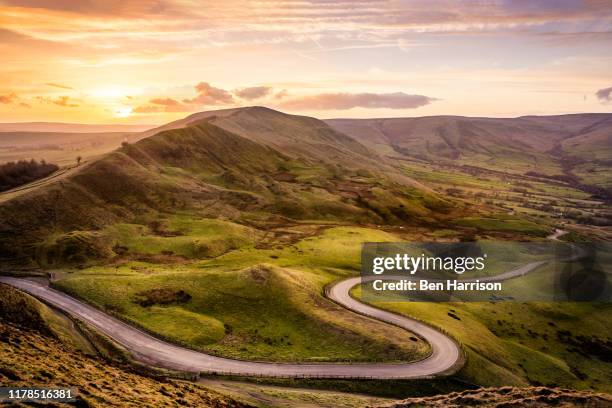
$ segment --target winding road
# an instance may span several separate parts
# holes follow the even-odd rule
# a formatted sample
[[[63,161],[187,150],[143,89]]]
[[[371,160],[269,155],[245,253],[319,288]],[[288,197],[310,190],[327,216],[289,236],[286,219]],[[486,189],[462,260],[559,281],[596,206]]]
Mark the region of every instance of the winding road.
[[[463,360],[460,347],[454,340],[429,326],[412,319],[366,305],[350,297],[349,292],[352,287],[360,283],[360,277],[346,279],[335,284],[328,291],[329,298],[350,309],[373,318],[396,325],[418,334],[431,344],[432,352],[428,358],[416,362],[402,363],[349,363],[312,364],[260,362],[236,360],[214,356],[178,346],[156,338],[97,309],[43,284],[28,279],[2,276],[0,282],[14,287],[28,293],[89,324],[108,336],[128,350],[136,360],[158,367],[196,372],[253,376],[286,377],[399,379],[426,377],[450,371]]]
[[[350,289],[361,283],[361,277],[355,277],[342,280],[329,287],[325,294],[328,298],[354,312],[403,328],[419,335],[431,345],[432,352],[427,358],[414,362],[396,363],[280,363],[237,360],[214,356],[175,345],[154,337],[64,293],[53,289],[42,283],[23,278],[0,276],[0,282],[14,287],[30,294],[90,325],[108,336],[128,350],[136,360],[157,367],[203,373],[229,374],[248,376],[326,378],[414,379],[451,373],[460,368],[463,362],[463,355],[460,347],[455,340],[430,326],[413,319],[380,309],[360,302],[350,296]],[[531,263],[485,280],[504,280],[523,275],[535,269],[546,261]],[[385,279],[399,279],[400,277],[389,276]],[[559,232],[548,238],[556,239]]]

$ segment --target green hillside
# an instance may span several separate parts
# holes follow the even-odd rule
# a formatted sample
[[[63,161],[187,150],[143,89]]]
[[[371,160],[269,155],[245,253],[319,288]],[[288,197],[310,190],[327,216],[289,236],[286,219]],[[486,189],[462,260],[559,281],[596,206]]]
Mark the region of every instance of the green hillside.
[[[48,184],[0,205],[0,244],[7,259],[16,259],[22,264],[25,256],[36,262],[37,249],[59,239],[69,246],[81,242],[88,246],[99,246],[92,235],[78,240],[60,236],[75,231],[97,230],[117,222],[135,222],[145,225],[156,220],[161,214],[185,210],[203,217],[231,219],[247,225],[284,222],[288,220],[313,220],[344,223],[413,224],[431,224],[450,217],[462,208],[455,208],[450,202],[426,190],[397,170],[391,172],[367,162],[361,167],[362,160],[355,155],[353,169],[315,159],[319,150],[311,150],[308,138],[304,139],[302,155],[292,157],[263,142],[258,142],[225,130],[205,120],[190,127],[165,131],[115,151],[55,183]],[[364,147],[344,136],[328,142],[339,146],[348,141],[344,153],[358,155],[350,149],[368,152]],[[322,132],[315,144],[323,146],[330,130],[326,125],[321,125]],[[98,248],[92,252],[108,252]],[[287,115],[278,113],[284,121]],[[294,127],[301,124],[299,117]]]

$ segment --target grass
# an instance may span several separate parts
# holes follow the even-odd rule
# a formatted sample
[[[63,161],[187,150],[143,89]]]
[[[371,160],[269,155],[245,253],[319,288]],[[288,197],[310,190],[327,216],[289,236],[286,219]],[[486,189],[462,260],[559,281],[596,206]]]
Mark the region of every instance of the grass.
[[[0,284],[0,321],[3,319],[7,322],[32,329],[56,338],[69,347],[84,353],[95,354],[95,350],[90,343],[82,334],[71,320],[65,315],[59,312],[38,301],[30,295],[20,292],[8,286]]]
[[[156,226],[157,231],[152,231],[151,227],[138,224],[119,223],[106,228],[104,234],[112,240],[115,246],[124,247],[127,251],[140,254],[158,254],[177,255],[189,258],[195,258],[216,257],[226,252],[252,243],[259,234],[254,230],[244,226],[227,221],[212,219],[200,219],[183,214],[171,216],[165,221]]]
[[[608,324],[610,309],[609,304],[577,303],[515,302],[481,303],[372,302],[376,306],[409,316],[415,316],[424,321],[441,328],[460,341],[467,353],[467,364],[457,375],[466,381],[483,386],[542,384],[552,386],[562,386],[583,389],[590,388],[606,392],[611,391],[612,369],[604,357],[593,355],[586,345],[580,346],[580,339],[590,338],[601,347],[610,342]],[[452,318],[449,313],[459,318]],[[562,334],[569,333],[569,337]]]
[[[356,316],[324,298],[322,294],[322,287],[339,277],[351,274],[359,265],[360,243],[366,240],[397,240],[395,236],[385,232],[362,228],[339,227],[326,230],[322,235],[306,239],[282,248],[258,249],[253,246],[243,247],[211,260],[204,260],[190,264],[174,265],[170,270],[162,264],[131,263],[113,267],[91,267],[69,274],[55,284],[61,289],[85,299],[166,338],[206,352],[237,358],[286,361],[391,360],[416,360],[429,352],[429,347],[422,341],[406,341],[406,331]],[[138,303],[138,293],[156,289],[169,289],[190,294],[190,300],[181,304],[144,306]]]
[[[475,228],[479,230],[520,233],[539,237],[543,237],[547,235],[551,232],[550,228],[528,220],[505,216],[506,215],[499,215],[492,217],[468,217],[456,220],[454,223],[459,226]]]
[[[4,386],[21,387],[77,388],[77,400],[73,405],[82,407],[105,406],[130,406],[136,404],[143,406],[167,406],[177,404],[192,406],[240,407],[231,400],[198,384],[171,380],[160,381],[152,378],[136,374],[133,368],[124,369],[100,358],[84,354],[78,351],[54,337],[41,334],[35,330],[18,328],[0,318],[0,382]]]

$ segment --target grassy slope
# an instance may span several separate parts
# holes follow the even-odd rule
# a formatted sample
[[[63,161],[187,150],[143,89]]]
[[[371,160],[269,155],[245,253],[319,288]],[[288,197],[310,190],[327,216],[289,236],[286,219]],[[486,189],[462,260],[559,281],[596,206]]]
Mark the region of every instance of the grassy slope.
[[[608,182],[602,177],[597,177],[599,171],[611,168],[609,162],[611,157],[610,142],[610,130],[612,118],[609,114],[578,114],[547,117],[493,118],[474,118],[450,116],[440,116],[417,118],[350,120],[344,119],[327,121],[332,127],[353,137],[382,154],[418,158],[433,162],[447,161],[457,165],[470,165],[521,174],[531,171],[549,175],[562,174],[564,170],[560,157],[574,157],[590,161],[595,167],[595,171],[591,174],[594,184],[601,185]],[[581,171],[577,171],[581,177],[585,174]]]
[[[589,388],[609,392],[612,375],[609,362],[591,354],[593,350],[577,347],[571,343],[581,336],[592,339],[600,345],[610,344],[608,325],[610,308],[606,305],[583,303],[524,303],[512,302],[490,303],[396,303],[380,302],[374,305],[410,316],[415,316],[435,326],[441,327],[461,342],[467,352],[467,364],[458,375],[469,382],[483,386],[539,384],[577,388]],[[564,331],[571,333],[571,337],[563,336]],[[460,320],[451,317],[449,313],[456,315]]]
[[[450,217],[457,212],[465,213],[466,209],[453,207],[450,202],[412,185],[407,178],[392,179],[368,169],[349,169],[309,159],[289,157],[268,146],[228,132],[208,123],[201,123],[192,127],[164,132],[123,148],[89,165],[59,182],[42,187],[0,205],[0,227],[1,249],[12,258],[28,257],[35,262],[31,247],[45,239],[78,230],[83,231],[96,230],[118,222],[145,223],[158,219],[160,213],[186,210],[215,218],[222,214],[226,218],[248,222],[259,222],[273,219],[326,220],[361,223],[433,223]]]
[[[586,391],[577,391],[560,388],[536,387],[519,388],[515,387],[502,387],[498,388],[488,388],[473,390],[469,390],[431,397],[411,398],[384,406],[391,408],[409,408],[448,407],[469,406],[473,405],[489,407],[501,407],[505,406],[520,407],[564,407],[587,406],[598,407],[612,405],[612,396],[608,394],[594,393]]]
[[[322,297],[323,286],[343,276],[349,276],[358,267],[360,243],[367,240],[397,240],[393,235],[368,229],[344,227],[327,230],[323,235],[305,239],[292,245],[259,249],[249,245],[213,259],[175,265],[171,269],[164,265],[133,261],[113,267],[103,266],[84,269],[66,275],[57,284],[60,288],[95,303],[163,336],[199,349],[232,357],[281,360],[392,360],[420,358],[428,352],[428,346],[422,341],[408,340],[405,331],[356,316]],[[185,291],[193,297],[188,302],[144,307],[136,303],[138,293],[160,288]],[[140,246],[126,243],[131,252]]]
[[[3,386],[26,387],[73,387],[77,389],[77,405],[83,407],[126,406],[162,406],[176,403],[204,407],[244,407],[248,406],[209,390],[198,384],[167,380],[163,382],[125,370],[97,357],[75,350],[71,344],[47,334],[41,334],[38,328],[27,326],[17,326],[0,317],[0,382]]]

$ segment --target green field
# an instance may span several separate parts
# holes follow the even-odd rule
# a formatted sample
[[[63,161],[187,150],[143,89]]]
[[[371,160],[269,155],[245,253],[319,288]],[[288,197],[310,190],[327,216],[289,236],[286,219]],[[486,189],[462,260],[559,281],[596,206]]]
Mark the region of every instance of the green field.
[[[158,335],[200,350],[237,358],[290,361],[297,360],[320,361],[352,360],[356,361],[385,360],[409,360],[421,358],[429,352],[429,346],[422,341],[406,341],[405,331],[354,315],[324,298],[322,294],[324,285],[355,272],[359,263],[360,242],[396,240],[394,236],[384,232],[361,228],[340,227],[326,230],[323,234],[280,248],[257,249],[251,244],[213,259],[171,265],[132,261],[120,265],[90,267],[67,274],[54,285],[114,313]],[[127,241],[121,241],[130,251],[149,250],[146,246],[132,245]],[[177,246],[174,240],[169,240],[155,250],[166,251]],[[189,294],[189,299],[179,299],[179,291]]]
[[[572,303],[516,302],[463,303],[375,302],[375,306],[411,316],[441,328],[460,341],[467,354],[467,364],[457,375],[470,383],[486,386],[519,385],[535,384],[611,391],[612,371],[609,360],[610,343],[609,330],[609,315],[612,310],[609,304]]]

